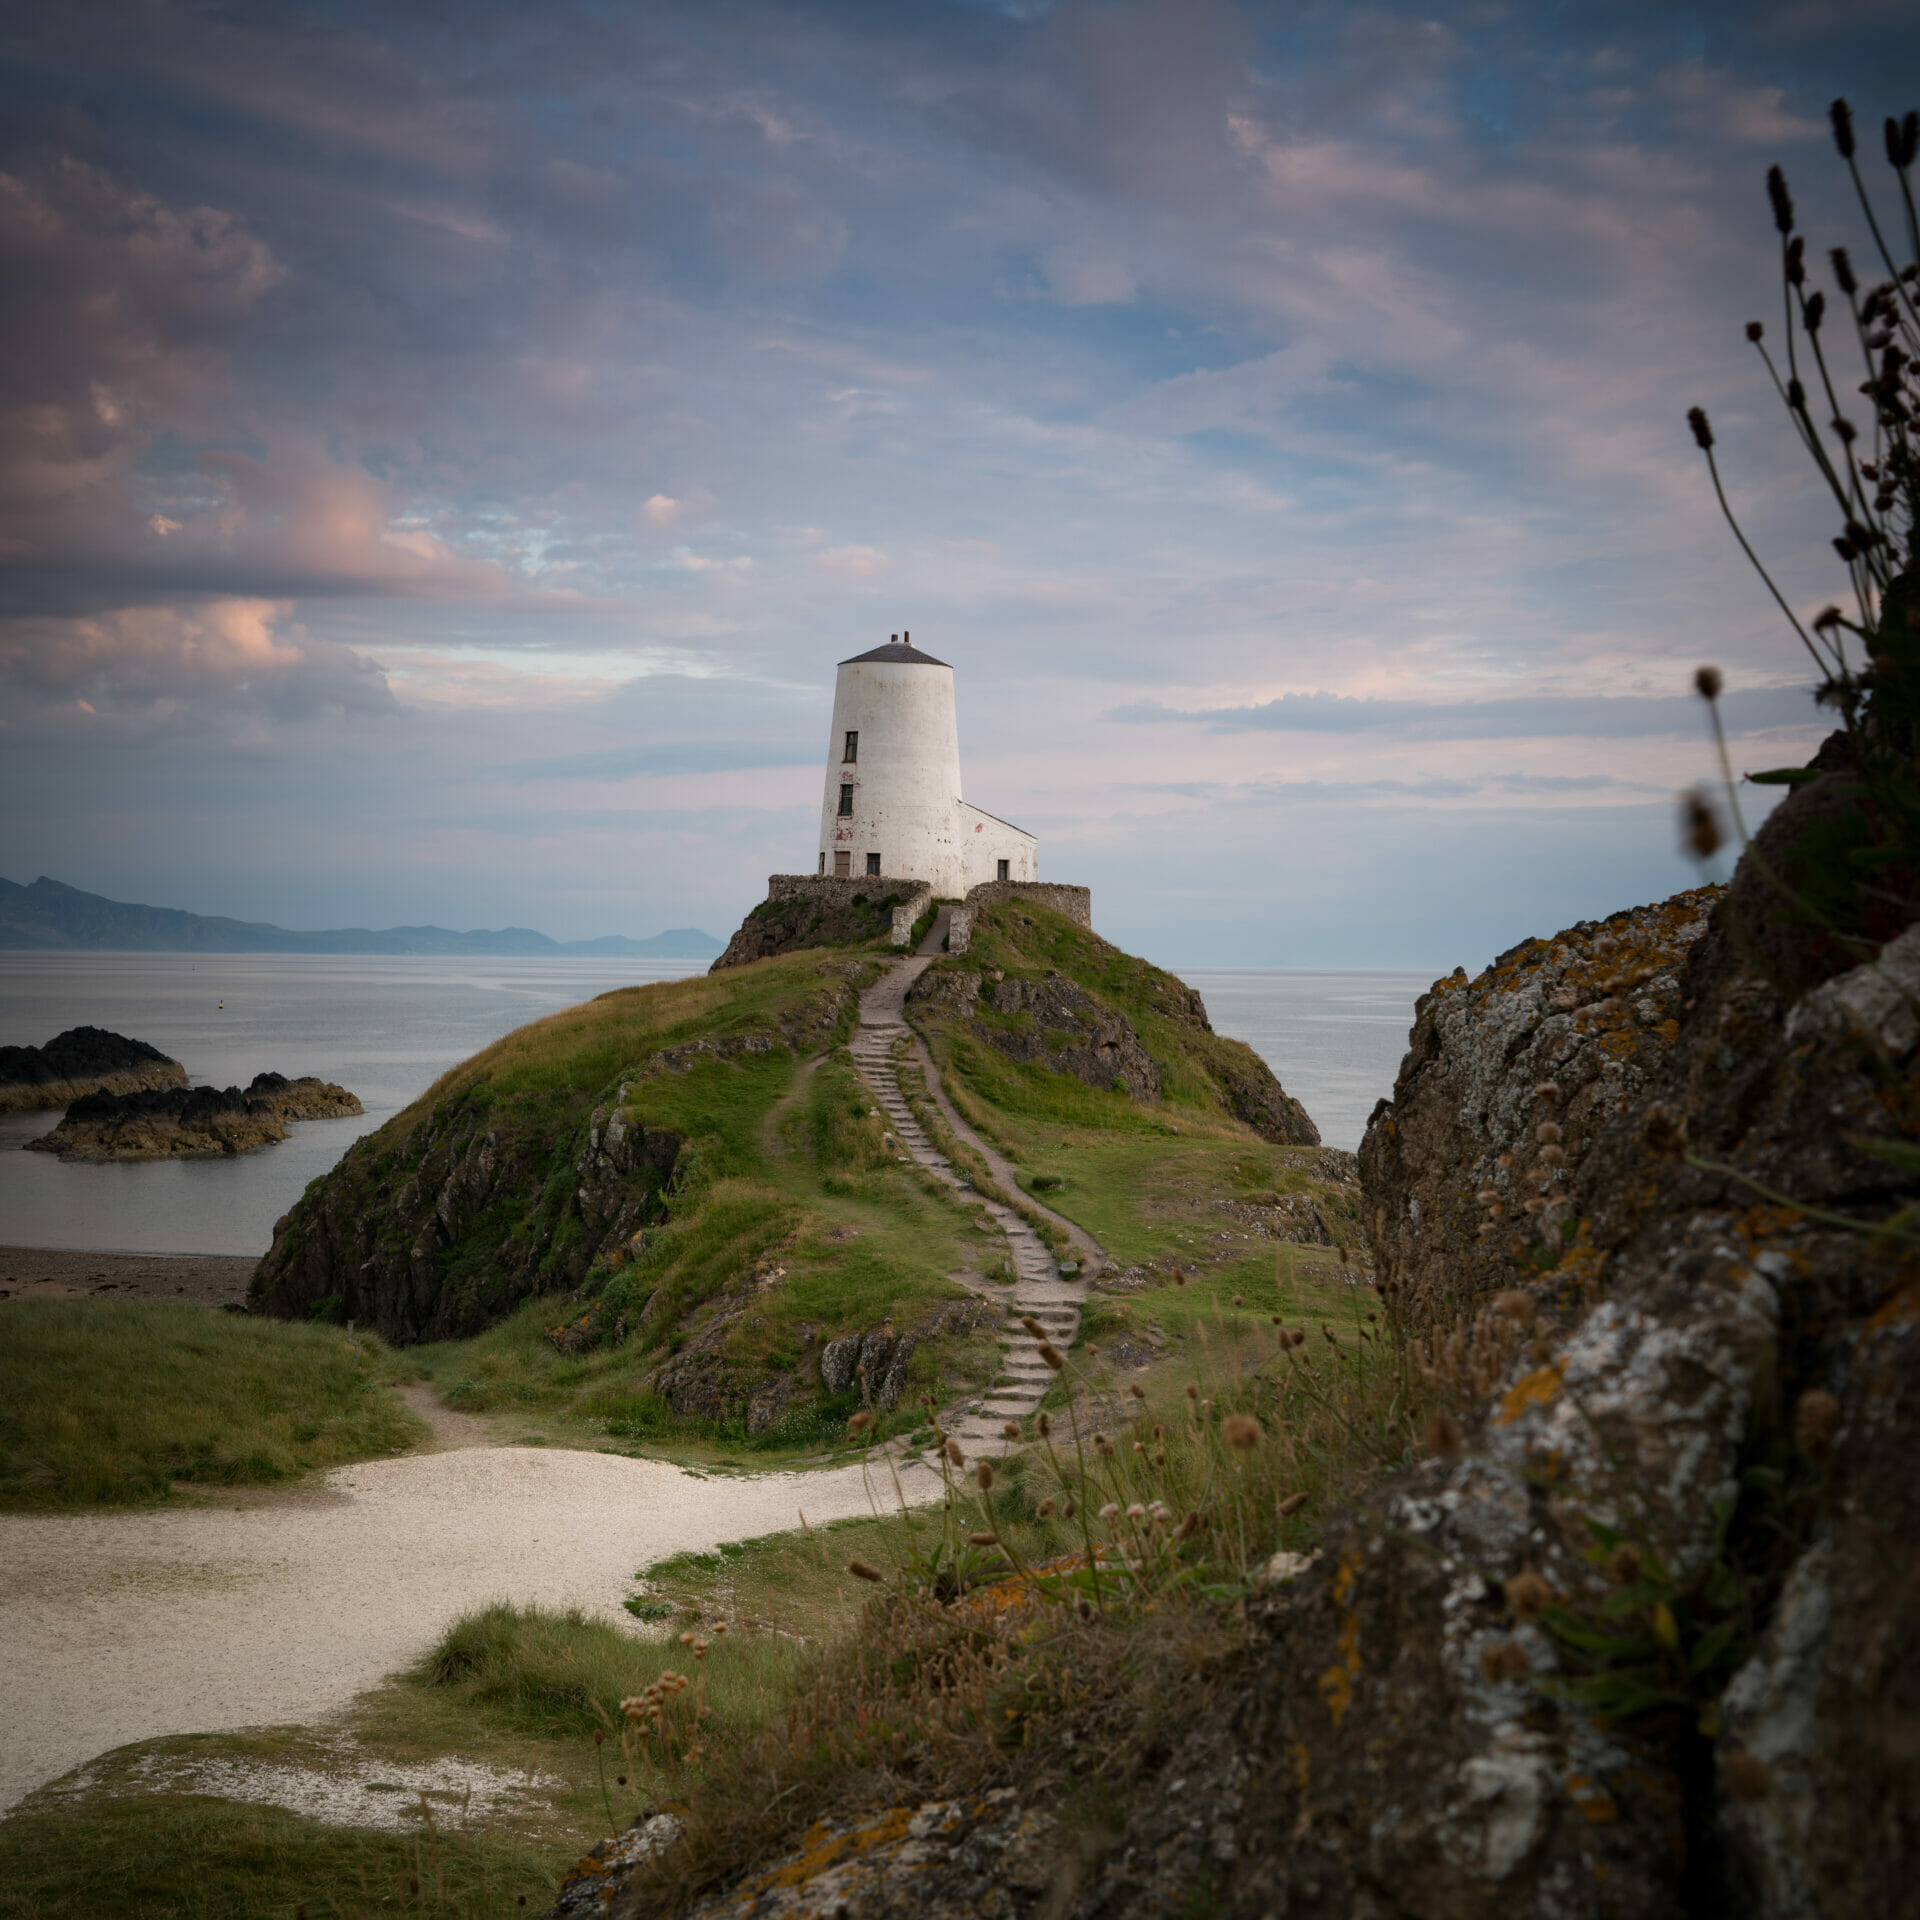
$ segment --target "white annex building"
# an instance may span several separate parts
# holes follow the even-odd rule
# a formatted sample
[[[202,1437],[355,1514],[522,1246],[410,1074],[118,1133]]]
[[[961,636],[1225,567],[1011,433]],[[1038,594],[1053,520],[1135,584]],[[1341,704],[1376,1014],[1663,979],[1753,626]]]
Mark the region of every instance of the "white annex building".
[[[824,876],[887,875],[926,881],[936,898],[963,899],[972,887],[997,881],[1032,882],[1039,878],[1036,837],[970,804],[962,798],[953,668],[912,646],[905,632],[887,644],[839,663],[821,819],[819,873]]]

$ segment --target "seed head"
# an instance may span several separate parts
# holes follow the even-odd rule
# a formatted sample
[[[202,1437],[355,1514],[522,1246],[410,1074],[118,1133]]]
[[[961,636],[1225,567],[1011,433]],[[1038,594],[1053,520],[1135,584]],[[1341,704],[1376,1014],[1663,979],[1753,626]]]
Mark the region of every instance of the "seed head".
[[[1829,116],[1836,147],[1841,157],[1851,160],[1856,152],[1850,107],[1844,98],[1836,98],[1830,103]]]
[[[990,1531],[983,1531],[977,1530],[969,1533],[968,1538],[970,1544],[979,1547],[985,1547],[997,1544],[997,1536]]]
[[[847,1562],[847,1571],[855,1577],[867,1582],[881,1583],[885,1580],[881,1572],[862,1560],[854,1559]]]
[[[1756,321],[1751,321],[1746,324],[1745,332],[1747,340],[1752,343],[1757,343],[1761,341],[1764,335],[1763,323]]]
[[[1464,1449],[1462,1433],[1457,1422],[1450,1413],[1442,1411],[1430,1415],[1425,1424],[1425,1438],[1428,1448],[1442,1459],[1449,1462],[1459,1459]]]
[[[1126,1516],[1130,1522],[1139,1523],[1147,1518],[1147,1509],[1142,1503],[1133,1502],[1126,1508]]]
[[[862,1432],[872,1424],[873,1417],[870,1412],[863,1410],[854,1413],[850,1418],[848,1423],[850,1431],[857,1434]]]
[[[1796,1406],[1794,1428],[1796,1445],[1809,1460],[1821,1465],[1831,1458],[1833,1443],[1839,1427],[1841,1411],[1838,1400],[1829,1392],[1817,1388],[1803,1392]]]
[[[1036,1339],[1046,1339],[1046,1334],[1043,1325],[1033,1315],[1022,1316],[1021,1324],[1024,1329]]]
[[[956,1438],[949,1438],[945,1445],[945,1453],[955,1468],[964,1468],[966,1463],[964,1451]]]
[[[1514,1615],[1525,1623],[1539,1618],[1552,1597],[1551,1589],[1541,1575],[1529,1568],[1505,1582],[1505,1597]]]
[[[1697,668],[1694,678],[1695,691],[1709,701],[1717,699],[1723,690],[1724,680],[1721,671],[1715,666],[1708,664]]]
[[[1633,1543],[1624,1541],[1615,1547],[1607,1563],[1610,1576],[1620,1585],[1631,1585],[1640,1579],[1644,1571],[1644,1561],[1640,1550]]]
[[[1538,1124],[1535,1137],[1543,1144],[1556,1144],[1562,1140],[1562,1129],[1555,1121],[1545,1121]]]
[[[1233,1413],[1222,1422],[1221,1435],[1227,1446],[1237,1452],[1249,1453],[1260,1444],[1264,1436],[1259,1422],[1254,1416],[1244,1413]]]
[[[1017,1422],[1010,1420],[1003,1424],[1002,1432],[1003,1438],[1009,1441],[1017,1441],[1020,1437],[1020,1429]]]
[[[1767,189],[1777,231],[1784,236],[1792,233],[1795,223],[1793,206],[1782,170],[1777,164],[1769,168],[1766,178]]]
[[[1697,405],[1688,409],[1687,419],[1698,447],[1703,451],[1709,451],[1715,442],[1706,411]]]
[[[1048,1497],[1039,1502],[1036,1509],[1037,1516],[1044,1519],[1052,1517],[1056,1510],[1056,1503],[1052,1498]]]
[[[1531,1661],[1525,1649],[1517,1640],[1507,1640],[1488,1647],[1482,1651],[1479,1662],[1482,1674],[1490,1683],[1497,1684],[1526,1677],[1532,1670]]]
[[[1185,1288],[1188,1278],[1183,1269],[1176,1267],[1174,1274],[1174,1280],[1177,1287]]]
[[[1532,1296],[1517,1288],[1504,1291],[1496,1297],[1493,1303],[1497,1311],[1505,1318],[1521,1326],[1531,1323],[1536,1310]]]
[[[990,1491],[994,1483],[995,1475],[991,1461],[983,1459],[976,1464],[975,1477],[983,1492]]]
[[[1244,1297],[1239,1294],[1235,1294],[1232,1298],[1231,1304],[1237,1309],[1244,1307]]]
[[[1646,1110],[1642,1125],[1642,1141],[1648,1152],[1656,1158],[1676,1162],[1685,1158],[1689,1144],[1686,1119],[1661,1103],[1654,1103]]]
[[[1830,249],[1829,256],[1837,284],[1842,294],[1850,299],[1857,294],[1858,284],[1852,269],[1848,252],[1843,246]]]
[[[1110,1501],[1102,1506],[1099,1510],[1099,1517],[1104,1521],[1110,1522],[1119,1516],[1121,1509],[1117,1502]]]
[[[1549,1080],[1538,1084],[1534,1090],[1536,1099],[1552,1102],[1559,1099],[1561,1090],[1556,1082]]]
[[[1714,806],[1698,788],[1680,795],[1681,835],[1683,850],[1697,860],[1704,861],[1712,857],[1724,843],[1724,836]]]
[[[1050,1436],[1052,1424],[1049,1413],[1042,1411],[1037,1415],[1036,1422],[1037,1429],[1042,1439]]]
[[[1130,1394],[1137,1399],[1144,1402],[1146,1398],[1145,1388],[1138,1382],[1130,1383],[1129,1390]]]
[[[1276,1513],[1280,1518],[1289,1518],[1303,1507],[1309,1496],[1304,1490],[1276,1502]]]
[[[1185,1389],[1186,1395],[1190,1401],[1197,1401],[1199,1394],[1197,1384],[1189,1383]]]
[[[1038,1349],[1040,1358],[1049,1369],[1057,1373],[1063,1370],[1065,1365],[1065,1358],[1050,1342],[1042,1341]]]

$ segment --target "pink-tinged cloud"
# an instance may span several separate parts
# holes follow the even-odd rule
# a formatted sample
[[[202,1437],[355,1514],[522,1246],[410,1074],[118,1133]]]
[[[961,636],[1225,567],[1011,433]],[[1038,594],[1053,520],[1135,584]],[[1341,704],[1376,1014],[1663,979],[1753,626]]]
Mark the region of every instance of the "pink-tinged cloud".
[[[33,703],[75,703],[88,713],[171,713],[206,701],[289,720],[327,709],[365,715],[398,711],[382,669],[345,645],[310,638],[286,601],[223,597],[193,605],[128,607],[95,617],[64,619],[37,617],[0,622],[0,682]]]

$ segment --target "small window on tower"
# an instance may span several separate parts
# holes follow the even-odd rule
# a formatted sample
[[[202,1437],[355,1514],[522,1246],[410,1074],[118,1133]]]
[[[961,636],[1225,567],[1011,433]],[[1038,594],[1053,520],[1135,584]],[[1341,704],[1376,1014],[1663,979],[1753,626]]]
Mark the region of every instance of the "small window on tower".
[[[866,873],[870,876],[879,876],[881,872],[881,855],[876,852],[869,852],[866,857]]]
[[[855,730],[845,731],[843,763],[857,763],[859,733]]]
[[[834,871],[835,877],[850,877],[850,863],[851,857],[849,852],[841,850],[834,853]]]
[[[819,874],[824,875],[826,870],[826,852],[822,850],[819,856],[819,863],[818,870]]]
[[[838,814],[844,817],[851,816],[854,810],[853,799],[855,789],[852,784],[841,784],[839,792]]]
[[[1007,881],[1010,877],[1010,862],[1006,859],[999,859],[997,863],[997,871],[996,878],[1001,881]]]

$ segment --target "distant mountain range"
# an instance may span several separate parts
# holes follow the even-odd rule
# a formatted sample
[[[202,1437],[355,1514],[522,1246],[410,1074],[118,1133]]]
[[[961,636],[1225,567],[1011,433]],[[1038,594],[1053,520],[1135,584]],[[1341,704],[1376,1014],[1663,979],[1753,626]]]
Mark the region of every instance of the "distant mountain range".
[[[42,876],[26,887],[0,878],[0,950],[82,949],[164,952],[337,954],[708,959],[720,954],[724,943],[696,928],[670,930],[641,941],[618,935],[563,943],[524,927],[462,932],[431,926],[296,932],[271,925],[109,900]]]

